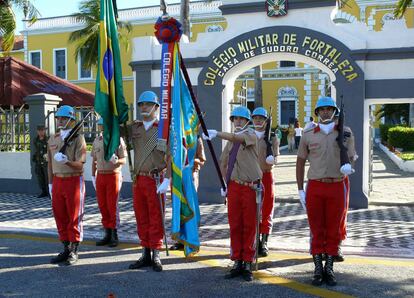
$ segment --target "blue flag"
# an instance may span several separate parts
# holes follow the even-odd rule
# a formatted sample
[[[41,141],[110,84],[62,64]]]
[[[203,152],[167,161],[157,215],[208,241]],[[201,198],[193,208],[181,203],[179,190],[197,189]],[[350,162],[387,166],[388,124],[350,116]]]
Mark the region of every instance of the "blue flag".
[[[200,219],[200,215],[197,194],[194,184],[192,171],[197,147],[198,117],[190,96],[189,90],[184,80],[180,70],[180,66],[178,45],[176,43],[174,51],[174,62],[173,69],[174,83],[172,95],[172,110],[170,140],[170,146],[172,159],[172,238],[184,244],[184,252],[186,256],[191,256],[198,252],[200,244],[198,233],[198,227]]]

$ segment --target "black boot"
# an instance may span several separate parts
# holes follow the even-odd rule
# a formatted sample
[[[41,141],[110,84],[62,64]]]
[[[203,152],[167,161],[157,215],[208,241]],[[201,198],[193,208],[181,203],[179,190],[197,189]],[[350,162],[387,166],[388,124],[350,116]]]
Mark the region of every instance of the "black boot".
[[[62,241],[62,242],[64,246],[64,251],[60,253],[55,257],[54,257],[49,261],[53,264],[61,263],[66,261],[68,257],[70,252],[69,250],[69,246],[70,242],[68,241]]]
[[[107,246],[111,247],[115,247],[118,246],[119,242],[118,238],[117,229],[111,229],[110,232],[110,238],[109,245]]]
[[[326,259],[324,271],[326,283],[329,286],[335,286],[337,283],[334,273],[333,268],[334,258],[336,257],[329,255],[327,255],[327,259]]]
[[[312,285],[319,286],[322,284],[323,280],[323,269],[322,258],[322,254],[316,254],[318,255],[313,255],[313,259],[315,267],[314,274],[312,282]]]
[[[245,281],[252,281],[253,279],[252,266],[252,262],[244,262],[243,270],[242,275],[242,276]]]
[[[154,249],[153,251],[152,249],[152,266],[153,270],[157,272],[161,272],[163,270],[159,254],[159,250]]]
[[[71,265],[75,264],[78,260],[78,252],[79,242],[71,242],[69,246],[69,248],[70,252],[66,262],[65,261],[65,265]]]
[[[144,267],[151,266],[152,263],[151,258],[151,252],[149,248],[144,248],[144,249],[140,258],[134,263],[129,266],[129,269],[138,269]]]
[[[341,249],[341,245],[340,247],[341,244],[339,244],[338,249],[338,253],[335,257],[334,255],[334,261],[337,262],[343,262],[344,260],[344,256]]]
[[[111,229],[107,228],[105,228],[105,236],[100,240],[96,242],[96,246],[103,246],[109,244],[111,239]]]
[[[266,234],[262,234],[262,241],[260,243],[261,245],[259,247],[259,256],[263,257],[267,257],[269,251],[267,246],[268,236],[270,235]]]
[[[182,250],[184,249],[184,245],[182,243],[178,242],[175,243],[168,249],[173,250]]]
[[[240,260],[235,260],[232,269],[225,275],[225,279],[230,279],[238,276],[242,274],[243,270],[243,262]]]

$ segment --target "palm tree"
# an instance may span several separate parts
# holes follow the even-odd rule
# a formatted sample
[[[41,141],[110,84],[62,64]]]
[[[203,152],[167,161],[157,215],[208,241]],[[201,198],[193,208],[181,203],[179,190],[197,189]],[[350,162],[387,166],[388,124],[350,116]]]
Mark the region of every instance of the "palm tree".
[[[73,15],[77,22],[83,23],[85,27],[79,30],[72,32],[69,37],[69,42],[77,44],[76,45],[74,56],[76,61],[81,55],[83,64],[82,66],[88,69],[98,64],[98,43],[99,35],[100,13],[100,0],[83,0],[78,7],[80,12]],[[132,30],[132,25],[128,22],[118,21],[117,22],[119,33],[118,37],[120,42],[126,49],[128,51],[130,46],[129,39],[129,34]]]
[[[394,11],[394,16],[397,18],[401,18],[404,14],[408,7],[409,6],[412,4],[412,0],[399,0]]]
[[[25,20],[28,20],[30,24],[34,23],[40,15],[39,11],[34,6],[31,1],[27,0],[0,0],[0,34],[2,37],[2,49],[5,55],[8,55],[13,48],[15,39],[16,21],[15,10],[22,10]]]

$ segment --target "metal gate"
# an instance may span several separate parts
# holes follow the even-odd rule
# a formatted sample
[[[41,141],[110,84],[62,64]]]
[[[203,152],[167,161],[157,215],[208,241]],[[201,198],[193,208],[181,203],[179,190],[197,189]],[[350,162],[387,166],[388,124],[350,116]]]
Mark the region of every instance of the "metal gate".
[[[25,104],[23,106],[16,108],[12,106],[8,109],[4,109],[0,107],[0,151],[26,151],[30,149],[29,119],[28,108]]]

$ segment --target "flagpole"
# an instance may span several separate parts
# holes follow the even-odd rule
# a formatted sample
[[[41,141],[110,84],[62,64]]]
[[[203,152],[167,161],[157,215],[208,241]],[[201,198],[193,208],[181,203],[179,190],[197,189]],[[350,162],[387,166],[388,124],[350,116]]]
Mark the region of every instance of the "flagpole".
[[[193,90],[191,82],[186,68],[180,51],[179,52],[180,66],[182,71],[188,88],[191,96],[192,101],[196,110],[201,126],[205,135],[208,136],[207,126],[206,125],[202,114],[195,96]],[[207,142],[208,147],[212,156],[215,167],[222,187],[223,191],[226,191],[226,185],[220,169],[218,161],[211,140],[206,140]]]

